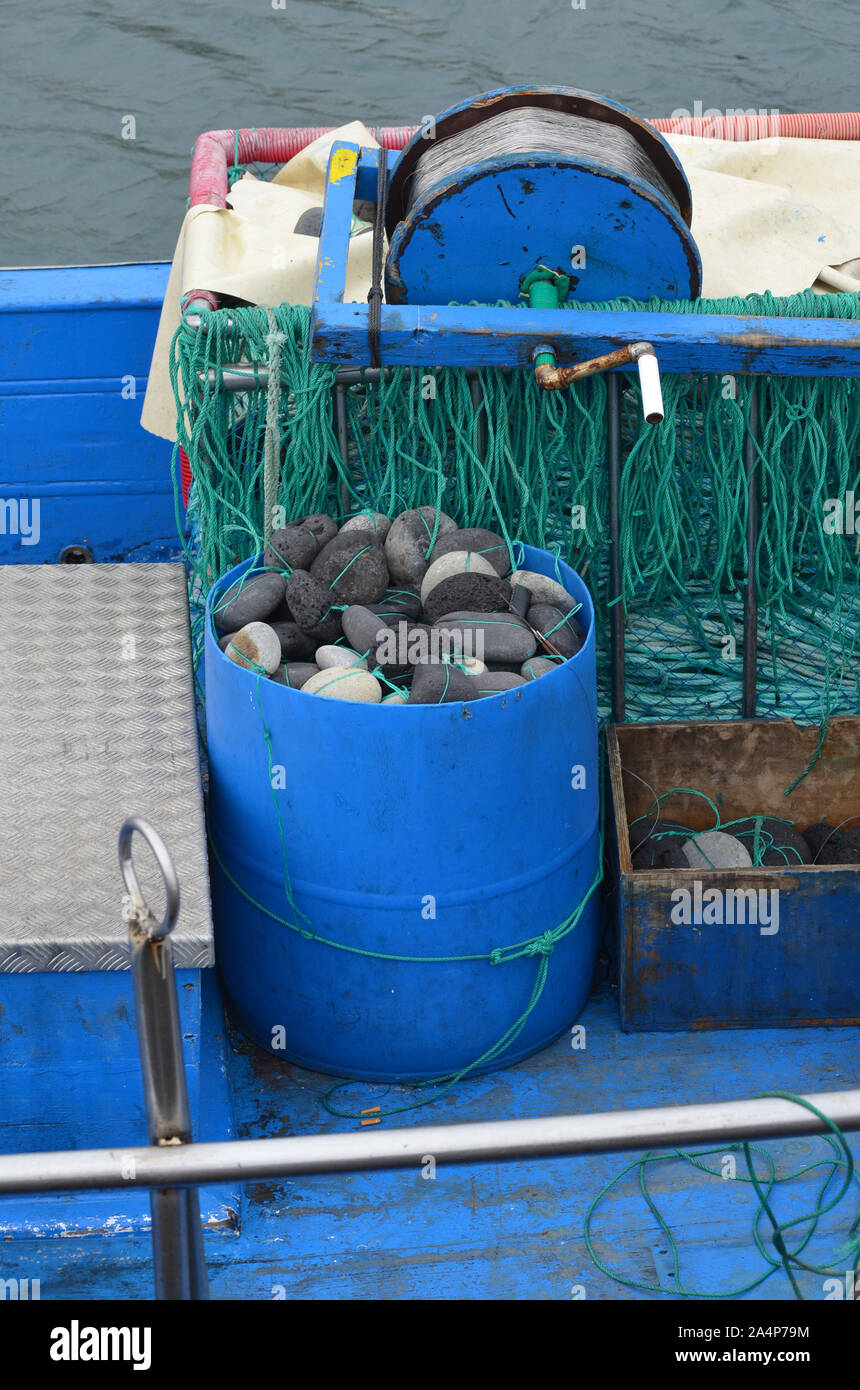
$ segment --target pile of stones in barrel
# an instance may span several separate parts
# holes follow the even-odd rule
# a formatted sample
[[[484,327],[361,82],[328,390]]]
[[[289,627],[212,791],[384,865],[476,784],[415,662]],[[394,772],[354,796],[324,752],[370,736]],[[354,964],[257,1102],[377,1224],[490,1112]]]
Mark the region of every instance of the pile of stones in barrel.
[[[580,604],[554,579],[525,570],[512,572],[510,548],[498,534],[483,528],[459,529],[451,517],[428,506],[391,518],[368,511],[349,518],[340,528],[327,514],[308,515],[274,532],[264,553],[262,567],[238,580],[214,607],[220,647],[233,662],[279,683],[323,697],[384,704],[429,704],[472,700],[514,689],[538,678],[579,651],[587,636],[574,615]]]

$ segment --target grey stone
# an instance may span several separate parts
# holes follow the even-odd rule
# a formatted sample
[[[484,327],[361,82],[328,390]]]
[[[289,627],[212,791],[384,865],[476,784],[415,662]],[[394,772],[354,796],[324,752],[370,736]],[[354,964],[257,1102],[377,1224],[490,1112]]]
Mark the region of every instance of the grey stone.
[[[536,656],[522,664],[521,675],[528,681],[534,680],[556,668],[563,663],[549,657]]]
[[[441,616],[433,626],[437,629],[443,629],[457,636],[463,651],[487,662],[514,663],[518,666],[536,653],[537,642],[533,633],[522,620],[511,614],[490,614],[472,611],[456,611]]]
[[[732,835],[719,830],[710,830],[699,833],[682,843],[681,847],[690,868],[701,869],[735,869],[752,867],[752,859],[748,850],[741,840]]]
[[[285,584],[283,575],[270,572],[242,576],[218,601],[213,615],[216,627],[222,633],[236,631],[252,622],[262,621],[273,613],[284,598]]]
[[[450,532],[438,538],[433,553],[434,559],[461,549],[478,553],[491,564],[500,577],[504,578],[512,572],[508,547],[500,535],[484,528],[465,528]]]
[[[467,675],[458,670],[456,666],[444,664],[428,664],[416,666],[413,678],[409,699],[409,704],[439,704],[480,698],[475,686],[476,678]]]
[[[575,617],[565,617],[568,610],[562,611],[552,604],[535,603],[531,607],[527,615],[527,621],[532,628],[545,635],[549,634],[547,639],[563,657],[569,658],[576,654],[584,644],[586,635],[584,630]]]
[[[322,221],[322,207],[312,207],[304,210],[300,215],[294,227],[294,233],[318,238],[320,234]]]
[[[481,696],[485,696],[518,688],[527,684],[526,680],[520,675],[511,672],[493,671],[488,671],[471,677]]]
[[[332,645],[322,645],[315,651],[315,661],[320,670],[330,669],[336,667],[356,667],[363,670],[368,670],[368,663],[360,653],[346,646]]]
[[[349,604],[370,605],[381,599],[389,584],[389,574],[384,551],[367,532],[358,531],[337,536],[324,547],[313,562],[310,569],[311,575],[334,595],[333,601]]]
[[[374,512],[363,512],[351,517],[343,523],[338,534],[343,535],[358,531],[370,532],[379,543],[383,543],[392,524],[391,519],[382,513]]]
[[[381,703],[382,688],[374,676],[365,670],[349,668],[338,667],[323,670],[309,679],[303,687],[303,693],[312,694],[326,698],[363,703]]]
[[[317,579],[306,571],[299,569],[294,569],[286,585],[286,602],[295,622],[302,630],[309,632],[317,627],[327,615],[334,602],[331,591]]]
[[[260,667],[267,675],[276,672],[281,660],[280,642],[272,629],[263,622],[251,622],[235,633],[225,653],[230,660],[244,669],[254,670]]]
[[[443,555],[434,557],[421,581],[420,598],[426,608],[426,600],[439,583],[448,578],[462,574],[474,573],[498,577],[494,568],[489,561],[475,552],[463,549],[450,551]]]
[[[523,584],[531,591],[535,603],[547,603],[555,605],[565,612],[576,606],[577,601],[558,581],[537,572],[524,570],[517,570],[512,573],[510,580],[513,587]]]
[[[433,625],[443,614],[453,611],[491,612],[507,612],[511,595],[510,585],[496,575],[488,575],[473,573],[463,573],[440,581],[428,596],[424,604],[424,613],[427,621]]]
[[[375,612],[363,605],[350,605],[342,614],[343,631],[350,644],[357,652],[374,654],[379,643],[385,640],[396,642],[396,635],[390,626],[384,623]],[[376,661],[370,660],[370,666],[374,665]]]
[[[224,653],[232,639],[236,634],[235,632],[230,632],[220,637],[218,641],[219,648]]]
[[[394,584],[410,589],[418,588],[433,556],[428,557],[427,553],[433,533],[436,514],[433,508],[423,507],[418,509],[404,512],[394,520],[385,541],[385,553],[391,578]],[[456,523],[444,513],[440,511],[437,538],[456,530]]]
[[[315,663],[299,662],[282,662],[271,678],[274,681],[293,689],[301,689],[310,677],[318,673],[320,669]]]
[[[388,629],[394,640],[395,660],[390,659],[391,641],[380,640],[376,645],[374,655],[375,660],[385,678],[390,681],[398,682],[412,673],[413,666],[419,662],[425,649],[429,647],[429,625],[400,619],[389,625]]]

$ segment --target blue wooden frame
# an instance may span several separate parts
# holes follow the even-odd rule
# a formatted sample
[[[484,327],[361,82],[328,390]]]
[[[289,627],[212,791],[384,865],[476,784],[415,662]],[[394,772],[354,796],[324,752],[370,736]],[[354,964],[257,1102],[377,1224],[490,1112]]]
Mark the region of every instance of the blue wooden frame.
[[[550,341],[561,364],[587,359],[640,340],[653,342],[664,373],[703,372],[800,376],[860,376],[860,320],[756,317],[481,307],[382,305],[379,355],[385,365],[531,368],[534,349]],[[378,152],[339,141],[330,154],[312,310],[311,360],[358,366],[369,365],[368,305],[343,302],[353,200],[376,201]]]

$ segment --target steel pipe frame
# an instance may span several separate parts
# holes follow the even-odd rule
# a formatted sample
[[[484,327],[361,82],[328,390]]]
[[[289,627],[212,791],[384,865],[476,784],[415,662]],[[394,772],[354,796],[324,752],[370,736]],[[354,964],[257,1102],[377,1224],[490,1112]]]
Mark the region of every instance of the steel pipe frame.
[[[404,1168],[421,1164],[429,1154],[440,1164],[654,1149],[756,1139],[797,1137],[829,1133],[828,1127],[805,1107],[781,1098],[762,1097],[754,1099],[524,1120],[429,1126],[337,1134],[191,1144],[168,1148],[113,1149],[8,1155],[0,1157],[0,1194],[184,1186],[240,1180],[246,1182],[308,1174]],[[860,1089],[803,1096],[844,1131],[860,1130]]]

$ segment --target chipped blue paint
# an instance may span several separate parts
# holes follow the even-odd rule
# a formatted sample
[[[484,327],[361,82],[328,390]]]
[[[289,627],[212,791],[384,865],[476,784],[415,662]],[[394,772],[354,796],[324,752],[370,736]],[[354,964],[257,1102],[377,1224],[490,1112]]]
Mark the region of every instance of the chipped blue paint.
[[[0,975],[0,1152],[36,1152],[104,1146],[122,1148],[145,1143],[147,1131],[136,1036],[130,972]],[[211,1141],[236,1137],[227,1076],[226,1035],[214,971],[179,970],[177,983],[194,1138]],[[134,1191],[0,1198],[0,1242],[78,1235],[112,1236],[150,1230],[149,1193]],[[201,1191],[201,1219],[211,1227],[235,1228],[240,1208],[240,1191],[234,1186]],[[0,1246],[0,1278],[8,1259],[8,1244]],[[3,987],[13,979],[14,991]]]
[[[581,1237],[586,1209],[595,1195],[634,1155],[608,1155],[438,1168],[436,1179],[422,1179],[420,1170],[309,1177],[257,1184],[247,1188],[241,1232],[207,1231],[205,1241],[212,1296],[221,1299],[533,1299],[569,1301],[578,1286],[589,1300],[647,1297],[621,1288],[593,1267]],[[542,1053],[508,1070],[463,1083],[435,1106],[396,1118],[397,1125],[472,1121],[743,1097],[778,1086],[807,1091],[845,1088],[856,1082],[860,1051],[856,1028],[730,1031],[717,1034],[623,1035],[618,1031],[615,992],[605,985],[584,1012],[586,1048],[574,1051],[567,1036]],[[746,1282],[761,1265],[751,1239],[749,1197],[739,1184],[706,1178],[674,1162],[661,1172],[659,1201],[681,1246],[682,1272],[712,1291]],[[86,1239],[71,1235],[61,1240],[0,1242],[0,1273],[5,1277],[42,1277],[42,1299],[151,1297],[150,1250],[146,1235]],[[346,1131],[354,1126],[327,1114],[320,1100],[330,1079],[278,1062],[234,1032],[228,1061],[238,1130],[242,1137]],[[600,1255],[630,1275],[665,1282],[665,1244],[631,1183],[611,1198],[595,1228]],[[806,1139],[769,1145],[783,1171],[800,1166],[822,1151],[822,1141]],[[359,1105],[393,1104],[409,1096],[402,1088],[358,1088],[352,1097]],[[779,1198],[784,1212],[799,1198],[812,1206],[816,1184],[812,1174]],[[788,1283],[777,1275],[758,1296],[790,1301]],[[830,1227],[829,1254],[845,1239],[848,1219],[844,1210]],[[825,1298],[822,1280],[810,1274],[801,1283],[811,1301]]]
[[[380,348],[382,362],[393,365],[531,368],[534,350],[543,343],[552,342],[560,364],[592,358],[639,340],[654,343],[663,372],[714,372],[860,376],[860,321],[848,320],[657,314],[634,312],[583,311],[407,304],[382,306]],[[327,187],[312,314],[311,357],[338,364],[368,365],[368,305],[343,303],[349,230],[353,197],[375,199],[377,153],[363,150],[355,174]],[[357,150],[357,146],[333,146],[332,159],[341,148]]]

